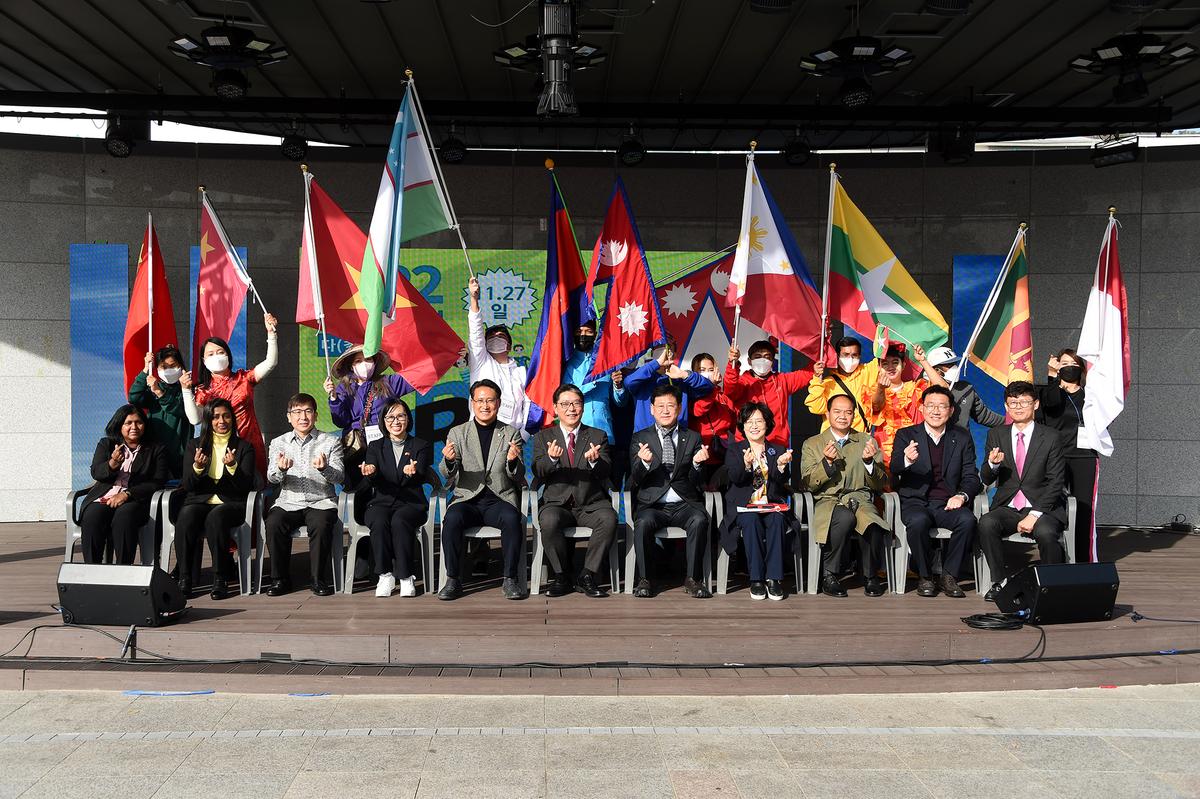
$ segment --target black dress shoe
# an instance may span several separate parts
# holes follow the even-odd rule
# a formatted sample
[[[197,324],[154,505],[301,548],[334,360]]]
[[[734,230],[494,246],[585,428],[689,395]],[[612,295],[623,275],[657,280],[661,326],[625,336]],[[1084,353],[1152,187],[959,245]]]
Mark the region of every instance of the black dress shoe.
[[[333,588],[327,584],[318,581],[311,584],[311,591],[314,596],[329,596],[334,593]]]
[[[503,578],[502,588],[502,592],[505,598],[511,600],[521,600],[527,597],[526,592],[522,590],[517,581],[513,578]]]
[[[178,579],[178,586],[182,596],[186,599],[191,597],[193,590],[192,584],[190,580],[185,578]]]
[[[995,602],[997,595],[1001,589],[1001,583],[994,583],[984,596],[984,601],[989,602]]]
[[[711,598],[711,593],[706,586],[698,582],[691,578],[686,578],[683,589],[685,593],[694,598]]]
[[[647,578],[643,578],[637,582],[633,591],[633,596],[640,598],[649,598],[653,596],[653,590],[650,582]]]
[[[886,582],[878,577],[873,576],[867,579],[864,589],[864,593],[870,597],[878,597],[883,595],[886,591]]]
[[[210,596],[212,599],[217,601],[225,599],[230,595],[226,581],[222,579],[215,579],[211,591]]]
[[[455,578],[447,578],[446,582],[439,591],[437,595],[438,600],[449,601],[455,600],[463,596],[463,591],[459,580]]]
[[[919,596],[926,597],[932,597],[936,596],[938,589],[936,584],[932,578],[922,577],[918,581],[917,592]]]
[[[847,592],[837,577],[831,573],[827,573],[822,576],[820,587],[820,592],[830,596],[842,598],[847,597]]]
[[[569,579],[561,575],[556,575],[547,587],[545,592],[548,597],[560,597],[573,592],[574,588]]]
[[[948,573],[943,573],[941,579],[941,590],[946,596],[954,598],[961,598],[965,597],[965,593],[958,584],[954,576]]]
[[[272,582],[266,593],[269,596],[276,597],[288,594],[291,590],[291,586],[287,581],[281,580],[277,580]]]
[[[575,583],[576,590],[592,598],[600,598],[607,597],[608,593],[597,584],[595,576],[591,571],[585,569],[579,575]]]
[[[765,600],[767,597],[767,592],[766,585],[760,581],[751,581],[749,587],[751,600]]]
[[[767,579],[766,586],[767,595],[770,600],[777,601],[783,600],[785,596],[781,579],[777,580]]]

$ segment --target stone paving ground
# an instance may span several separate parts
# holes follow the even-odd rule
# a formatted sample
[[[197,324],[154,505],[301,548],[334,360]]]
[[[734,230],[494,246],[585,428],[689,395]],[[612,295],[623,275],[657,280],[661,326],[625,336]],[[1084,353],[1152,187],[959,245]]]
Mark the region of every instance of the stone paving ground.
[[[1200,684],[1044,691],[937,694],[747,697],[534,697],[238,695],[154,696],[104,692],[0,692],[0,797],[163,797],[169,799],[251,797],[421,798],[630,797],[970,797],[1139,797],[1200,797]]]

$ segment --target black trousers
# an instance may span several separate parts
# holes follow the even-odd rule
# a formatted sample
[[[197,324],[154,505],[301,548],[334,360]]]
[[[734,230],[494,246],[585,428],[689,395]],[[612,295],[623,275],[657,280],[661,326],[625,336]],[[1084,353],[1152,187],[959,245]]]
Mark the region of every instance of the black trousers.
[[[180,577],[188,575],[192,583],[199,583],[201,564],[201,540],[207,540],[212,561],[214,579],[229,580],[237,579],[238,573],[229,550],[232,541],[231,530],[244,522],[246,507],[244,502],[236,503],[206,504],[202,503],[184,504],[177,519],[175,544]]]
[[[658,531],[671,526],[683,528],[686,532],[686,546],[687,576],[705,584],[708,576],[703,574],[703,553],[708,545],[709,531],[709,517],[701,505],[685,501],[639,507],[635,512],[634,542],[637,552],[637,560],[641,567],[643,578],[651,574],[649,555],[651,548],[646,545]],[[627,579],[636,579],[636,575],[627,575]]]
[[[822,573],[827,574],[836,574],[842,561],[843,554],[851,534],[856,530],[857,518],[855,513],[843,505],[836,505],[833,510],[829,529],[822,558]],[[888,531],[876,524],[871,524],[863,535],[861,543],[861,563],[864,579],[875,576],[878,566],[877,559],[883,548]]]
[[[492,526],[500,529],[503,564],[503,574],[505,578],[519,579],[521,546],[525,535],[524,519],[516,508],[488,490],[473,498],[452,504],[446,510],[441,532],[443,556],[448,578],[459,579],[466,529],[479,526]]]
[[[149,503],[129,500],[115,508],[93,501],[84,507],[80,520],[81,534],[81,547],[85,563],[103,563],[106,545],[111,542],[116,564],[130,565],[134,563],[141,529],[149,519]]]
[[[759,583],[765,579],[774,580],[782,580],[784,575],[784,542],[788,527],[787,516],[782,512],[760,513],[743,512],[737,514],[737,523],[742,531],[742,537],[745,547],[750,581]]]
[[[921,578],[932,577],[932,555],[934,541],[929,534],[934,528],[946,528],[952,530],[951,538],[943,543],[943,573],[960,577],[962,564],[972,550],[977,530],[976,520],[969,504],[952,511],[945,510],[945,500],[931,501],[905,498],[901,502],[900,514],[906,528],[908,544]]]
[[[313,583],[322,582],[328,585],[332,577],[331,557],[333,545],[333,533],[337,520],[337,509],[321,509],[307,508],[299,510],[287,510],[274,506],[267,514],[265,522],[265,533],[271,559],[271,580],[288,582],[290,578],[290,562],[292,550],[292,532],[301,526],[307,526],[309,537],[309,552],[311,579]]]
[[[1076,561],[1082,563],[1091,562],[1091,536],[1094,510],[1092,506],[1093,496],[1095,491],[1097,456],[1064,458],[1066,469],[1066,485],[1069,492],[1077,501],[1076,521],[1074,533]]]
[[[559,505],[544,505],[539,508],[540,537],[554,575],[565,575],[572,567],[571,543],[563,535],[563,529],[578,526],[592,528],[592,535],[588,541],[583,568],[595,574],[602,572],[615,536],[617,515],[609,503],[594,503],[583,508],[570,508]]]
[[[427,520],[428,506],[424,504],[396,502],[383,502],[367,507],[365,519],[371,533],[370,538],[376,570],[379,574],[392,573],[398,580],[416,575],[413,556],[417,530]]]
[[[1028,514],[1029,508],[1021,511],[1006,506],[992,509],[978,521],[978,530],[980,547],[988,564],[994,584],[1011,575],[1004,562],[1002,539],[1017,532],[1017,523]],[[1037,542],[1041,563],[1055,564],[1064,562],[1065,558],[1060,538],[1064,524],[1052,514],[1042,514],[1029,535]]]

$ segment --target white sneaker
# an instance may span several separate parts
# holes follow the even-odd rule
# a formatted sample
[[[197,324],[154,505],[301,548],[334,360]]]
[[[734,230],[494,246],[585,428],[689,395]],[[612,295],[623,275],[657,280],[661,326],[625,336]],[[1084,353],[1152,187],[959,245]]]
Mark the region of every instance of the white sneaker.
[[[400,597],[416,597],[415,579],[415,575],[400,579]]]
[[[377,597],[389,597],[393,592],[396,586],[396,581],[393,573],[380,574],[375,593]]]

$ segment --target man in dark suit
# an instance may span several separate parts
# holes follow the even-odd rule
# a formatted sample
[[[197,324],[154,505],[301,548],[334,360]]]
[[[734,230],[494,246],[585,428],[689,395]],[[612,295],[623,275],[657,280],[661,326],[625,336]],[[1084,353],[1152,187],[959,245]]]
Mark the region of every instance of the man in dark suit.
[[[907,541],[918,568],[918,594],[925,597],[936,596],[939,586],[932,578],[930,531],[938,527],[952,529],[951,537],[944,547],[940,588],[947,596],[961,598],[965,596],[956,579],[964,559],[971,552],[977,529],[971,503],[982,488],[975,462],[975,451],[971,435],[957,426],[949,426],[955,404],[950,390],[941,386],[930,386],[921,395],[924,423],[903,428],[896,433],[890,467],[893,487],[900,496],[900,514],[907,532]]]
[[[686,531],[687,574],[683,591],[696,598],[710,598],[706,575],[702,575],[703,552],[708,545],[709,519],[703,506],[701,465],[709,458],[708,448],[702,445],[700,434],[679,424],[682,396],[678,388],[667,382],[654,386],[649,399],[654,425],[637,432],[631,440],[631,468],[629,480],[636,507],[634,518],[634,534],[638,563],[642,565],[643,577],[635,584],[634,595],[638,597],[652,597],[647,543],[657,531],[670,526],[683,527]]]
[[[607,435],[600,429],[581,424],[584,406],[583,390],[572,384],[564,384],[556,389],[553,396],[558,423],[539,431],[533,439],[533,475],[544,488],[538,516],[542,542],[554,574],[546,593],[552,597],[562,596],[576,589],[590,597],[608,596],[597,584],[596,574],[602,568],[615,536],[617,518],[608,493],[611,465]],[[593,531],[588,544],[583,568],[574,584],[570,575],[571,552],[562,530],[572,526],[590,527]]]
[[[1063,495],[1065,468],[1062,445],[1057,430],[1035,423],[1034,417],[1039,405],[1037,388],[1028,381],[1016,381],[1005,389],[1005,403],[1012,424],[990,429],[986,442],[987,454],[981,473],[984,485],[997,484],[991,510],[981,518],[978,525],[980,546],[995,581],[985,596],[986,601],[993,601],[1003,579],[1007,576],[1002,549],[1002,539],[1017,532],[1032,537],[1037,542],[1041,563],[1061,563],[1065,559],[1060,539],[1065,523]]]

